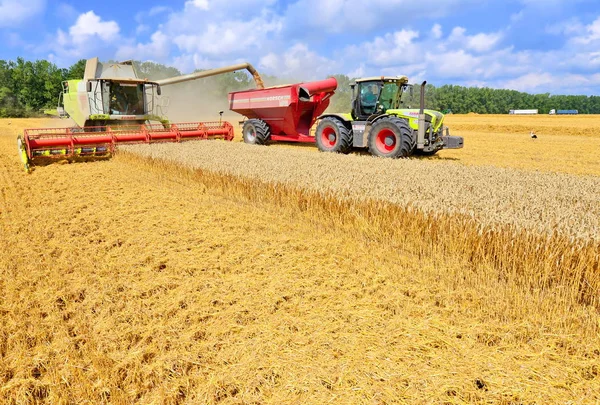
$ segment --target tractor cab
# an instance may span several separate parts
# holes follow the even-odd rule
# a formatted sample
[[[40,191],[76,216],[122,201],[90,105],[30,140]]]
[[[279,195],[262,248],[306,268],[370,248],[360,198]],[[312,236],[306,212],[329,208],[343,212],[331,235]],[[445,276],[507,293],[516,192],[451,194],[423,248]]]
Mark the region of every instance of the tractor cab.
[[[407,76],[389,77],[380,77],[357,79],[356,84],[352,85],[353,92],[352,113],[353,120],[369,120],[369,117],[384,114],[387,110],[400,108],[400,101],[403,93],[409,86]]]

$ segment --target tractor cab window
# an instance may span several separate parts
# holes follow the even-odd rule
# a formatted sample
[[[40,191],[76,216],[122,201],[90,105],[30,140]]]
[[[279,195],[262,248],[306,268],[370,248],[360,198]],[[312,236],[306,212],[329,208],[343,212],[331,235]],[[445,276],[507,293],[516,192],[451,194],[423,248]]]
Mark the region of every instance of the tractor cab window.
[[[381,84],[374,82],[367,82],[365,83],[361,83],[360,86],[359,91],[361,103],[361,115],[370,115],[375,113],[379,96],[380,88]]]
[[[411,84],[406,84],[402,86],[402,92],[400,100],[400,105],[401,103],[402,108],[411,108],[412,105],[418,105],[418,101],[417,99],[415,104],[415,102],[413,88],[415,87]]]
[[[379,102],[384,112],[389,109],[397,108],[397,98],[399,90],[400,90],[398,84],[394,82],[389,82],[384,84],[382,89],[380,97]]]
[[[143,85],[116,83],[112,83],[110,91],[110,113],[116,115],[144,115],[144,97],[143,92],[144,90]]]

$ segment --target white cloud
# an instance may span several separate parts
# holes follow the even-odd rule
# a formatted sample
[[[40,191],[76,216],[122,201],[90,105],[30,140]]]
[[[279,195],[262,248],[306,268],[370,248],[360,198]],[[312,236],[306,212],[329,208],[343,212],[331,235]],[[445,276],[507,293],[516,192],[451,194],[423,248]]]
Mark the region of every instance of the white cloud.
[[[431,34],[434,39],[440,39],[443,35],[442,28],[440,24],[436,24],[432,27],[431,32]]]
[[[165,13],[169,11],[170,9],[169,7],[163,6],[154,6],[156,7],[152,7],[148,12],[148,16],[153,16]]]
[[[56,60],[62,60],[66,58],[74,59],[85,58],[93,56],[100,50],[116,46],[120,38],[120,28],[117,22],[113,21],[105,21],[93,11],[89,11],[78,16],[74,24],[66,32],[62,29],[58,29],[54,37],[50,38],[45,45],[46,49],[50,48],[52,57]]]
[[[259,18],[257,18],[247,21],[237,21],[221,23],[211,23],[202,26],[200,32],[194,32],[187,34],[181,34],[174,37],[173,41],[183,52],[198,52],[211,55],[239,53],[248,52],[256,49],[260,49],[262,43],[269,35],[274,35],[281,30],[281,23],[276,20],[271,21]]]
[[[319,55],[311,50],[304,44],[298,43],[282,53],[270,53],[260,58],[258,68],[268,73],[276,75],[280,77],[298,81],[303,80],[316,80],[323,79],[328,75],[339,71],[342,67],[339,63]]]
[[[105,42],[113,41],[118,38],[118,36],[120,29],[118,24],[114,21],[104,21],[92,11],[79,15],[75,24],[69,28],[69,32],[72,42],[77,45],[81,45],[88,42],[93,38],[99,39]]]
[[[0,27],[13,27],[18,26],[30,18],[44,11],[46,3],[45,0],[0,0]]]
[[[413,61],[422,57],[419,53],[420,51],[414,42],[419,36],[418,31],[408,30],[399,30],[401,31],[392,32],[376,38],[369,42],[365,42],[358,46],[350,46],[341,53],[352,59],[358,60],[363,59],[370,65],[381,67],[388,65],[393,65],[404,62]]]
[[[208,10],[209,8],[209,4],[208,0],[190,0],[185,3],[187,7],[188,6],[192,6],[198,8],[202,10]]]
[[[141,24],[136,27],[136,35],[145,34],[143,33],[149,32],[151,28],[147,25],[143,24]]]
[[[171,43],[168,37],[159,30],[152,35],[149,43],[143,44],[139,43],[135,45],[123,45],[119,47],[116,53],[116,59],[121,60],[133,59],[140,60],[164,60],[169,56]]]
[[[506,81],[503,87],[520,91],[531,91],[536,89],[544,85],[552,84],[556,79],[549,73],[539,72],[534,73],[529,73],[525,75]]]
[[[448,39],[449,41],[459,45],[463,45],[467,49],[479,52],[485,52],[491,50],[502,38],[502,34],[498,32],[494,33],[480,33],[470,36],[466,34],[466,29],[462,27],[455,27],[452,31]]]
[[[573,38],[573,42],[578,44],[582,44],[586,45],[592,42],[600,39],[600,16],[594,21],[588,25],[584,28],[585,33],[583,35],[577,36]]]
[[[476,0],[422,0],[417,2],[404,0],[372,0],[366,3],[362,0],[299,0],[288,7],[286,14],[287,25],[293,29],[302,30],[308,27],[330,33],[341,33],[346,31],[367,33],[386,27],[401,27],[408,28],[409,23],[418,18],[425,18],[430,19],[442,17],[448,15],[458,7],[464,8],[480,3]]]

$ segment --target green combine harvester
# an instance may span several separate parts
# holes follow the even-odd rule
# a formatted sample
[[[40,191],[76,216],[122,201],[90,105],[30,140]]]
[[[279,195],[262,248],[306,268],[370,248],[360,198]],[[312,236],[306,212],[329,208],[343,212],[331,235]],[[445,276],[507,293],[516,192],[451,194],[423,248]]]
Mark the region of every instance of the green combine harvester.
[[[244,69],[248,70],[253,76],[258,89],[264,87],[261,77],[250,64],[244,63],[155,81],[138,77],[131,61],[119,63],[100,63],[97,57],[87,60],[83,79],[65,81],[59,98],[58,115],[63,118],[70,117],[77,126],[66,128],[27,129],[17,140],[20,155],[26,171],[33,165],[60,159],[98,158],[111,156],[118,144],[173,142],[219,138],[231,141],[234,136],[233,126],[225,121],[170,123],[163,111],[169,100],[161,97],[161,86],[169,85]],[[198,94],[199,101],[203,95]]]

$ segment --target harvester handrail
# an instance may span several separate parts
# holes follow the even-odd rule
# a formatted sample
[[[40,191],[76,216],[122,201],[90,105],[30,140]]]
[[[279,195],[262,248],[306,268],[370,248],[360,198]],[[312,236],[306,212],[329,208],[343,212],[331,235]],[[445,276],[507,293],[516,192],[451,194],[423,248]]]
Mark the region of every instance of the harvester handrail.
[[[243,64],[232,65],[224,67],[202,71],[155,81],[155,82],[161,86],[174,84],[197,79],[212,76],[245,69],[251,74],[256,84],[256,89],[264,89],[264,83],[258,71],[249,63],[241,63]]]

